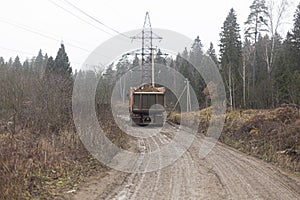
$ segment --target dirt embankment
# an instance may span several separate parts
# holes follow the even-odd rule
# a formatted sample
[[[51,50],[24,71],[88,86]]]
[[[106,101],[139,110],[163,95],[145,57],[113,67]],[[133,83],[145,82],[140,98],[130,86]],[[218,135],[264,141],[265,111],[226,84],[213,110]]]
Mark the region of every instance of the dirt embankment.
[[[248,110],[230,111],[226,113],[225,124],[221,136],[219,140],[224,143],[241,151],[269,162],[273,163],[282,168],[290,171],[294,173],[300,173],[300,117],[299,108],[295,105],[289,105],[287,104],[275,109],[265,110]],[[200,113],[196,113],[200,116],[200,122],[199,131],[205,133],[208,126],[208,123],[211,118],[211,109],[209,108],[200,111]],[[181,119],[179,114],[174,113],[170,115],[169,119],[175,123],[179,123]],[[193,122],[192,117],[195,113],[190,114],[182,114],[183,120],[189,119],[189,121]]]

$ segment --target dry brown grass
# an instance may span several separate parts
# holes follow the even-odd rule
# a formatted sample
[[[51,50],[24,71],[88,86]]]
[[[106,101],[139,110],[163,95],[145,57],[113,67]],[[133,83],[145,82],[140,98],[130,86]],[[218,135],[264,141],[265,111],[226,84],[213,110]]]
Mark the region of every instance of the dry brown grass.
[[[6,200],[11,199],[50,199],[57,198],[70,190],[77,189],[78,184],[86,178],[100,171],[105,171],[108,169],[102,165],[89,154],[81,142],[79,137],[74,131],[73,127],[70,129],[46,134],[44,133],[37,133],[28,129],[22,131],[14,135],[7,132],[0,135],[0,173],[1,177],[0,186],[0,199]],[[123,148],[126,148],[127,140],[125,134],[121,132],[114,123],[109,110],[105,109],[99,120],[102,121],[102,126],[110,140]]]
[[[1,136],[0,145],[0,152],[1,158],[0,171],[2,179],[0,183],[0,199],[31,199],[35,198],[42,199],[49,199],[60,194],[62,192],[75,187],[78,182],[84,177],[80,177],[88,172],[82,168],[89,167],[82,164],[85,163],[92,164],[91,158],[82,145],[78,137],[73,133],[68,131],[60,132],[59,134],[48,137],[44,135],[37,135],[28,131],[23,131],[15,135],[9,134],[5,134]],[[93,161],[95,163],[101,168],[100,165]]]
[[[221,135],[219,139],[220,141],[246,153],[262,159],[268,162],[271,162],[279,166],[292,172],[299,173],[300,171],[300,120],[299,111],[297,107],[293,105],[284,105],[278,108],[266,110],[249,110],[227,111],[225,119],[225,124]],[[206,133],[208,123],[211,118],[211,108],[207,108],[199,112],[200,120],[199,132]],[[172,122],[179,123],[182,117],[183,119],[192,122],[191,117],[195,115],[195,113],[183,113],[182,116],[177,113],[172,113],[169,118]]]

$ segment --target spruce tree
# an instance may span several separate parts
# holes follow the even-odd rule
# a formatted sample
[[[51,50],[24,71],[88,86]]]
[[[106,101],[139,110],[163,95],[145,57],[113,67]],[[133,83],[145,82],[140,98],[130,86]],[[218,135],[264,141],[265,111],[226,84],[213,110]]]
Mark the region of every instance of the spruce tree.
[[[139,62],[140,62],[138,57],[136,54],[135,56],[132,63],[132,68],[138,68],[140,66]]]
[[[212,60],[219,69],[219,62],[217,57],[216,52],[214,48],[213,44],[211,41],[210,46],[207,52],[207,53]]]
[[[58,73],[61,73],[62,75],[71,76],[72,70],[71,65],[70,67],[69,59],[65,50],[64,44],[61,44],[61,46],[58,51],[57,55],[54,61],[54,71]]]
[[[54,64],[55,66],[54,60],[52,56],[50,56],[47,61],[46,68],[46,73],[48,74],[54,71]]]
[[[190,79],[191,75],[190,77],[189,66],[190,64],[188,60],[189,60],[189,55],[186,47],[182,53],[177,55],[176,62],[176,66],[179,66],[179,73],[180,73],[186,78]]]
[[[39,50],[38,56],[36,58],[34,62],[34,70],[37,71],[42,67],[43,63],[44,55],[43,57],[42,50]]]
[[[234,109],[237,103],[239,103],[238,100],[241,95],[241,78],[239,74],[239,68],[242,62],[241,57],[241,49],[242,45],[241,44],[240,29],[238,24],[236,15],[234,9],[232,8],[229,13],[225,20],[222,28],[222,32],[220,34],[221,40],[220,38],[220,43],[221,71],[224,77],[224,79],[227,85],[229,100],[231,109]]]
[[[128,57],[125,53],[120,60],[118,62],[116,66],[116,75],[117,77],[115,78],[118,78],[125,74],[128,70],[130,66],[130,61],[129,63]]]
[[[23,66],[24,70],[29,71],[30,67],[30,64],[28,59],[26,59],[23,64]]]
[[[159,48],[155,57],[154,61],[156,64],[165,65],[166,65],[166,61],[165,58],[162,57],[163,54],[162,53],[160,49]]]
[[[292,32],[287,34],[287,43],[290,56],[291,55],[294,55],[289,59],[291,59],[290,62],[292,61],[294,62],[289,65],[291,65],[293,69],[291,70],[296,70],[300,72],[300,2],[299,4],[294,15],[294,25],[292,31]]]
[[[200,73],[197,71],[199,70],[201,71],[204,66],[203,65],[203,56],[204,58],[203,49],[203,45],[201,41],[199,36],[198,36],[194,39],[194,43],[192,45],[191,50],[189,54],[189,60],[190,64],[189,71],[189,76],[188,78],[192,87],[193,87],[198,100],[199,106],[202,106],[204,103],[204,96],[202,92],[205,87],[205,82],[202,77]],[[198,70],[195,68],[196,66],[198,69]],[[192,64],[193,66],[190,65]]]
[[[13,66],[13,61],[11,57],[10,57],[8,62],[5,64],[9,67]]]
[[[22,66],[22,65],[18,56],[17,55],[12,65],[13,67],[17,68],[21,68]]]
[[[289,87],[290,87],[292,80],[292,75],[289,67],[285,65],[284,58],[281,56],[279,59],[276,69],[274,73],[274,81],[273,81],[275,92],[275,101],[277,105],[278,106],[283,103],[287,103],[291,102],[290,95]]]
[[[292,31],[292,35],[291,40],[292,38],[292,43],[296,48],[300,50],[300,2],[299,5],[297,7],[296,11],[294,15],[294,26]]]
[[[4,66],[5,62],[4,58],[2,57],[0,57],[0,67],[3,66]]]
[[[190,54],[190,62],[191,62],[196,65],[199,65],[201,61],[203,54],[203,49],[202,51],[203,45],[200,40],[199,36],[197,36],[192,45],[191,51]]]

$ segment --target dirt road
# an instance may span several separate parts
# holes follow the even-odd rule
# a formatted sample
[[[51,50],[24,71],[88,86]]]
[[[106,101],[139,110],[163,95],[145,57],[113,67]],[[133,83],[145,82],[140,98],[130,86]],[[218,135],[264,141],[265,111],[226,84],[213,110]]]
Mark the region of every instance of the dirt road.
[[[89,181],[81,186],[76,193],[67,195],[65,199],[114,199],[118,200],[129,199],[273,199],[286,199],[300,199],[300,184],[297,180],[281,173],[274,167],[260,160],[246,155],[219,143],[218,142],[208,156],[203,159],[199,159],[199,146],[204,139],[197,136],[190,148],[178,159],[171,165],[160,170],[146,173],[128,173],[112,170],[104,176],[94,177]],[[140,151],[149,151],[160,148],[171,140],[170,134],[177,132],[176,128],[169,126],[166,131],[155,137],[146,138],[139,142],[138,146]]]

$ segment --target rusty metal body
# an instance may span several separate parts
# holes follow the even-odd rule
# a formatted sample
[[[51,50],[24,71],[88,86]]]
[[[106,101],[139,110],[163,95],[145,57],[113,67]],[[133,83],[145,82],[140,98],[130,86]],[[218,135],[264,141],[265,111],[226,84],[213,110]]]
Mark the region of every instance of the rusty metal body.
[[[165,93],[166,91],[164,87],[154,87],[150,84],[143,84],[137,88],[131,87],[130,90],[129,103],[129,107],[130,117],[132,121],[132,125],[163,125],[164,121],[164,114],[166,103],[166,98]]]

